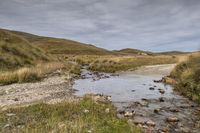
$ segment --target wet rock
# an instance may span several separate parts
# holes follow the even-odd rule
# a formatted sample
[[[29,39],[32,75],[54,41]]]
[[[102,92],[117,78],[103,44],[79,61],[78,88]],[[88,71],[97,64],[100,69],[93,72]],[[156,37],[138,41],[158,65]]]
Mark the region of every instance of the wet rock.
[[[121,115],[125,114],[125,110],[120,110],[117,112]]]
[[[163,94],[166,92],[162,89],[159,89],[159,91],[162,95]]]
[[[127,117],[131,117],[135,115],[135,111],[134,110],[132,111],[125,111],[125,112],[124,116]]]
[[[144,98],[140,99],[143,101],[150,101],[148,99]]]
[[[146,125],[155,127],[154,126],[156,125],[155,122],[151,121],[153,120],[149,120],[146,122]]]
[[[177,117],[173,116],[169,117],[165,120],[168,122],[178,122],[179,120]]]
[[[135,90],[131,90],[131,92],[135,92]]]
[[[155,90],[155,88],[154,87],[150,87],[149,90]]]
[[[165,101],[163,97],[160,97],[159,100],[160,102],[164,102]]]
[[[162,110],[158,109],[154,109],[154,113],[158,113],[157,114]]]
[[[174,113],[179,112],[179,110],[175,108],[170,108],[170,111]]]
[[[161,83],[162,82],[162,78],[161,80],[153,80],[154,83]]]

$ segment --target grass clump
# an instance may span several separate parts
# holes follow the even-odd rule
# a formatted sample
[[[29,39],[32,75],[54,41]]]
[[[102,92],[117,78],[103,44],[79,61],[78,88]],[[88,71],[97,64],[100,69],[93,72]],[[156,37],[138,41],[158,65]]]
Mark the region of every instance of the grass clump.
[[[108,60],[103,58],[104,59],[99,59],[94,62],[90,63],[89,68],[89,69],[94,71],[109,72],[113,73],[119,71],[125,71],[131,69],[136,69],[138,67],[146,65],[166,64],[175,63],[176,61],[176,59],[175,59],[170,56],[136,56],[138,57],[130,56],[123,56],[121,57],[116,57],[108,58]]]
[[[103,103],[95,102],[90,98],[84,98],[78,102],[74,102],[70,103],[65,102],[52,105],[43,103],[29,106],[28,107],[24,107],[12,108],[5,111],[0,111],[0,132],[22,132],[26,133],[33,132],[41,133],[52,132],[58,132],[62,133],[66,132],[73,133],[86,133],[90,132],[99,133],[138,133],[141,131],[133,125],[128,123],[127,120],[117,118],[116,113],[116,108],[110,103]],[[106,113],[105,110],[109,108],[109,112]],[[13,116],[9,116],[8,114],[14,114]],[[10,125],[6,127],[5,125]]]
[[[179,92],[185,96],[189,97],[190,99],[195,101],[199,103],[200,103],[200,54],[192,54],[187,61],[183,62],[176,66],[176,68],[171,72],[170,77],[174,78],[177,82],[175,85],[175,90]]]

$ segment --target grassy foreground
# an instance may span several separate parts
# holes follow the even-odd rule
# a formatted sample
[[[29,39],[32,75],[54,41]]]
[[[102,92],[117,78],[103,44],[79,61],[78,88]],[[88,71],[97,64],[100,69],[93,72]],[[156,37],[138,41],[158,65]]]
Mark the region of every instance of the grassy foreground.
[[[183,62],[178,65],[177,66],[172,72],[170,76],[176,80],[175,90],[195,101],[199,103],[200,103],[200,54],[192,54],[187,61]]]
[[[64,133],[64,132],[71,133],[130,133],[138,133],[141,131],[133,125],[128,123],[127,120],[117,118],[116,113],[116,108],[110,103],[104,103],[94,102],[91,98],[85,97],[84,99],[78,102],[70,103],[61,103],[53,105],[41,103],[41,104],[32,105],[27,107],[21,107],[9,109],[5,111],[0,111],[0,131],[2,132],[39,133],[55,132]]]

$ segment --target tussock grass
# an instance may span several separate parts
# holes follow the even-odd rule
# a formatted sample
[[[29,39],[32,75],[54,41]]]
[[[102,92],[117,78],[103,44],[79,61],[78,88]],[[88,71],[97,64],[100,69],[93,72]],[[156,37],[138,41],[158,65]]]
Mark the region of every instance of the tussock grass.
[[[146,65],[166,64],[175,63],[177,62],[177,59],[171,56],[77,56],[73,57],[68,57],[67,60],[70,60],[82,65],[89,65],[89,69],[93,71],[110,72],[125,71],[131,69],[135,69],[138,67]]]
[[[175,84],[175,90],[188,97],[192,100],[193,100],[200,103],[200,54],[191,54],[193,55],[189,56],[188,60],[183,62],[176,66],[176,68],[171,72],[170,76],[176,80],[177,82],[177,84]]]
[[[57,104],[51,105],[42,103],[25,107],[14,108],[3,111],[0,112],[0,132],[19,132],[30,133],[28,132],[37,133],[55,132],[64,133],[64,132],[71,133],[86,133],[90,132],[97,133],[138,133],[141,131],[133,125],[128,123],[127,120],[117,118],[116,113],[116,108],[110,103],[103,103],[95,102],[90,98],[86,97],[78,102],[66,103],[65,102]],[[6,116],[10,113],[16,114],[12,116]],[[6,124],[9,124],[9,127],[3,128]],[[107,108],[109,108],[109,112],[105,113]],[[87,109],[89,111],[83,111]]]
[[[60,69],[64,69],[65,67],[65,65],[61,63],[55,62],[51,63],[42,63],[37,65],[33,67],[23,67],[19,69],[11,71],[4,71],[0,73],[0,84],[6,85],[7,84],[15,83],[30,82],[38,81],[42,79],[47,74],[49,74],[55,71]]]

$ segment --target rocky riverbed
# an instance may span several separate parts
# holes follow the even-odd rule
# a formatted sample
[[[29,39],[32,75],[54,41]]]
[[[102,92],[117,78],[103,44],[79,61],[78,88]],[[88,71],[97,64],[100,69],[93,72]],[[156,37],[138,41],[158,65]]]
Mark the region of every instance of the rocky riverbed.
[[[173,92],[173,87],[164,84],[159,81],[164,76],[168,75],[175,65],[157,65],[155,66],[151,66],[143,67],[135,71],[129,72],[123,72],[116,75],[101,73],[95,72],[97,73],[90,72],[84,69],[83,68],[82,75],[82,79],[75,81],[74,89],[78,90],[75,94],[79,96],[89,93],[97,93],[106,95],[110,95],[113,103],[118,109],[118,117],[126,117],[130,122],[134,123],[143,129],[144,132],[166,133],[170,132],[171,133],[200,133],[200,120],[197,114],[200,114],[200,107],[196,104],[189,100]]]

